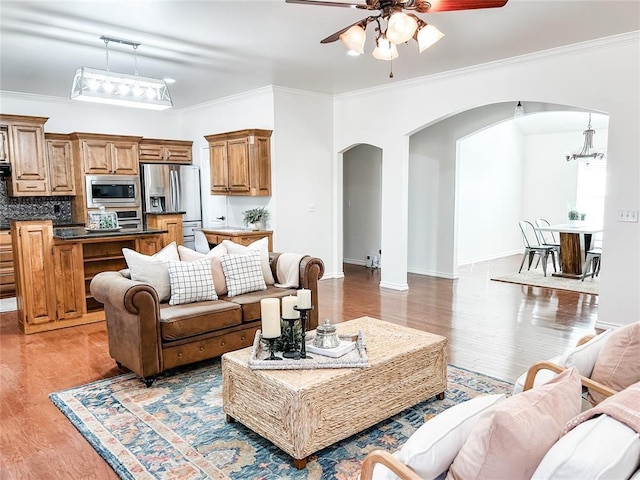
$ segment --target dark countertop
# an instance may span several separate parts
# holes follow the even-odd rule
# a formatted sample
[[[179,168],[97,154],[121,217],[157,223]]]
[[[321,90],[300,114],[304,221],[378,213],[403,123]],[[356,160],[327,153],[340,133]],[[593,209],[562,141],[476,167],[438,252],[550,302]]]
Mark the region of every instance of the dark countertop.
[[[87,231],[87,229],[83,227],[71,227],[69,228],[54,228],[54,238],[64,240],[92,239],[96,238],[119,237],[133,235],[147,235],[167,233],[167,230],[151,229],[147,228],[135,229],[122,229],[115,231]]]
[[[172,212],[145,212],[147,216],[148,215],[156,215],[160,216],[165,215],[175,215],[179,214],[183,215],[186,214],[186,211],[176,211]]]
[[[57,220],[50,217],[43,217],[21,218],[8,218],[0,221],[0,230],[10,230],[10,223],[13,221],[33,221],[52,220],[54,228],[59,227],[84,227],[85,223],[76,222],[64,220]]]

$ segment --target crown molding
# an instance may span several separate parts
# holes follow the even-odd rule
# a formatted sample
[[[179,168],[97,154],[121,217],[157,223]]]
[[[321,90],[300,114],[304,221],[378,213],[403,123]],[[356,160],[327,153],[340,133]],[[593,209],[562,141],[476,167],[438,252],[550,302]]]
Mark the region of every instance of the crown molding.
[[[509,58],[448,71],[398,82],[391,85],[378,86],[340,94],[334,95],[334,100],[338,100],[363,96],[368,96],[375,93],[390,92],[402,88],[420,85],[429,82],[491,70],[517,65],[534,63],[551,58],[581,54],[630,44],[637,46],[640,39],[640,30],[626,33],[549,49]]]
[[[247,91],[198,104],[178,109],[176,111],[183,113],[193,112],[205,108],[213,106],[220,106],[225,104],[238,102],[239,100],[243,100],[265,95],[266,94],[272,94],[274,90],[274,86],[271,85]]]

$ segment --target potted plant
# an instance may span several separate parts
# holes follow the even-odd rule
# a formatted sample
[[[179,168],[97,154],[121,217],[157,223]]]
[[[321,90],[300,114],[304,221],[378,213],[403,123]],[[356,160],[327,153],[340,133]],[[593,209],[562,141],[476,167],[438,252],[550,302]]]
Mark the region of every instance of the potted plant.
[[[568,218],[570,222],[578,221],[580,218],[580,213],[576,210],[570,210],[568,213]]]
[[[244,225],[253,230],[259,230],[263,229],[266,225],[266,223],[269,218],[270,214],[269,210],[265,207],[258,207],[244,211],[243,212],[243,221]]]

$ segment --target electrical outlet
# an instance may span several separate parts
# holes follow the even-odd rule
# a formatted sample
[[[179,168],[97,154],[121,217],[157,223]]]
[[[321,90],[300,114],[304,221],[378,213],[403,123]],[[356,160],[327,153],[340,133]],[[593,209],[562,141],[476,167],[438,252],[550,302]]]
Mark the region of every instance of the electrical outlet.
[[[310,213],[314,213],[315,211],[315,204],[311,203],[309,204],[308,205],[308,212]]]
[[[618,222],[626,222],[637,223],[638,221],[638,210],[618,210],[618,214],[617,218]]]

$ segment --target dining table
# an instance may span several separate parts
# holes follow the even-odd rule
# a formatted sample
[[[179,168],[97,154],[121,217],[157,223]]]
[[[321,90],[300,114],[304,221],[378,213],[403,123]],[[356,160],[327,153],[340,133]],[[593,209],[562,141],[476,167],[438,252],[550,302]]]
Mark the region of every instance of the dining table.
[[[560,224],[536,227],[538,231],[554,232],[559,233],[560,241],[561,271],[553,274],[552,276],[570,278],[581,278],[585,268],[586,252],[593,247],[594,238],[596,234],[602,232],[602,227],[597,225],[577,224],[568,223],[566,224]]]

